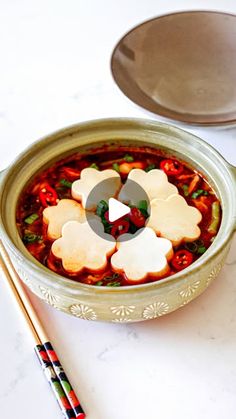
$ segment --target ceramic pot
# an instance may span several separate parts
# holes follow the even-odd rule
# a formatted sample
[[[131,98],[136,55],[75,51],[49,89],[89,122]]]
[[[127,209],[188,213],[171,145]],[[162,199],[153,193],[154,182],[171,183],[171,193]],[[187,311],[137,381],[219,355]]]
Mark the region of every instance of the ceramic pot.
[[[208,144],[197,137],[178,128],[165,124],[148,120],[118,118],[81,123],[59,131],[34,143],[14,161],[8,169],[1,173],[0,198],[0,235],[14,264],[17,271],[24,282],[35,294],[54,307],[65,312],[86,320],[98,320],[116,322],[132,322],[151,319],[164,315],[185,305],[204,291],[220,272],[229,249],[236,226],[236,168],[227,163],[221,155]],[[99,287],[78,283],[54,273],[42,265],[30,255],[21,240],[16,227],[15,215],[18,198],[25,184],[39,171],[65,156],[81,150],[92,151],[93,148],[103,144],[118,145],[147,145],[161,149],[168,155],[173,155],[182,159],[201,172],[207,179],[216,192],[222,204],[223,215],[220,229],[214,241],[208,250],[195,262],[183,271],[159,281],[145,284],[115,288]]]

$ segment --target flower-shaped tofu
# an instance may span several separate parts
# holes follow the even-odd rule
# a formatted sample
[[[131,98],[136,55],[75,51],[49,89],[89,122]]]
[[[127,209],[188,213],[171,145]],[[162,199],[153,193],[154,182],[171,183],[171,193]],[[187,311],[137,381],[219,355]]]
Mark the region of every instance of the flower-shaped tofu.
[[[115,239],[108,234],[104,233],[104,229],[102,223],[97,220],[93,220],[88,223],[80,223],[76,221],[70,221],[65,224],[62,229],[62,237],[57,240],[53,243],[51,248],[53,255],[62,260],[62,264],[65,270],[69,273],[78,273],[86,269],[95,272],[103,271],[107,265],[107,258],[115,251],[116,247]]]
[[[82,206],[88,210],[96,210],[97,204],[102,200],[106,201],[111,197],[115,197],[117,194],[121,186],[121,181],[120,176],[115,170],[109,169],[101,171],[93,168],[86,168],[81,171],[81,176],[79,180],[73,182],[72,187],[72,194],[73,198],[77,200],[82,202]],[[104,182],[106,179],[106,183]]]
[[[61,231],[64,224],[68,221],[78,221],[82,223],[86,221],[86,216],[85,211],[81,205],[81,204],[71,199],[61,199],[57,205],[45,208],[43,212],[43,219],[44,223],[48,225],[47,232],[48,238],[52,240],[58,239],[61,235]]]
[[[122,187],[119,193],[118,198],[120,201],[134,205],[138,205],[139,202],[146,198],[142,194],[142,189],[150,201],[156,198],[161,199],[167,199],[170,195],[178,193],[178,189],[172,184],[168,182],[168,178],[166,174],[161,170],[157,169],[150,170],[149,172],[139,169],[133,169],[129,174],[126,183]],[[133,182],[136,182],[141,188],[136,189]]]
[[[198,226],[202,218],[200,211],[196,208],[192,206],[189,206],[183,197],[179,195],[172,195],[166,200],[162,200],[156,199],[152,201],[150,205],[151,213],[149,218],[147,221],[146,226],[150,227],[160,236],[170,240],[175,247],[184,241],[194,241],[199,237],[201,232]]]
[[[144,281],[147,276],[152,276],[157,278],[169,272],[168,260],[172,257],[173,253],[172,245],[169,240],[157,237],[152,229],[145,227],[133,235],[131,234],[123,234],[117,243],[118,251],[112,255],[111,260],[112,268],[119,273],[125,273],[127,280],[131,283],[136,283]]]

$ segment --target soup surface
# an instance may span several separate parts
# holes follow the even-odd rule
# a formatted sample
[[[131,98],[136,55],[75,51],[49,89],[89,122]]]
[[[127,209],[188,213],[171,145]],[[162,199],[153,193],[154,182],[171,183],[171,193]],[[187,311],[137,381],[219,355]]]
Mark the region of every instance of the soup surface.
[[[70,279],[91,285],[116,287],[154,281],[174,274],[187,267],[199,258],[208,249],[215,237],[219,228],[221,219],[221,210],[220,203],[215,193],[207,181],[202,175],[183,162],[178,160],[173,156],[165,156],[162,151],[146,147],[129,147],[121,146],[116,149],[103,148],[94,150],[92,154],[75,154],[54,164],[34,177],[22,193],[19,199],[16,220],[20,235],[29,252],[44,265],[53,271]],[[160,171],[165,172],[169,186],[176,189],[174,196],[183,197],[185,207],[195,215],[199,216],[199,220],[194,227],[194,234],[178,239],[172,239],[171,232],[165,233],[166,227],[159,227],[158,220],[162,213],[159,208],[168,204],[173,198],[173,194],[165,198],[157,196],[155,202],[157,214],[157,219],[149,225],[149,219],[152,208],[144,199],[135,205],[129,204],[131,212],[113,223],[109,221],[108,202],[101,198],[93,212],[102,224],[104,232],[114,237],[114,248],[106,254],[106,262],[99,268],[84,266],[77,268],[70,268],[54,249],[62,246],[55,246],[55,242],[59,242],[62,232],[56,238],[49,235],[49,225],[45,215],[45,209],[58,206],[64,200],[74,200],[81,206],[80,200],[72,195],[72,186],[74,182],[80,179],[82,171],[87,168],[93,168],[96,172],[111,169],[120,175],[121,187],[126,184],[128,176],[136,169],[142,176],[153,171],[159,176],[163,175]],[[155,258],[148,255],[148,249],[144,242],[143,250],[147,253],[143,260],[144,274],[127,274],[127,270],[110,261],[120,245],[115,246],[123,234],[135,234],[140,229],[153,230],[157,237],[165,238],[170,243],[171,249],[162,268],[149,268]],[[166,224],[173,222],[174,218],[175,205],[170,203],[163,215],[169,214]],[[83,243],[85,237],[75,237],[79,244]],[[175,224],[181,225],[181,210]],[[132,238],[127,248],[132,254]],[[90,247],[96,247],[95,239]],[[145,273],[145,262],[148,266]],[[80,246],[80,255],[83,250]]]

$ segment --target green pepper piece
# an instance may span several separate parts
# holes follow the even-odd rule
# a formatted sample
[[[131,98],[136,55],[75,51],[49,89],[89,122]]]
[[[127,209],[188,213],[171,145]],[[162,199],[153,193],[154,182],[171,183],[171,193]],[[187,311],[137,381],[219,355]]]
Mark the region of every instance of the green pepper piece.
[[[212,203],[212,215],[211,222],[208,228],[208,232],[211,234],[215,234],[217,233],[220,221],[220,205],[219,201],[216,201]]]

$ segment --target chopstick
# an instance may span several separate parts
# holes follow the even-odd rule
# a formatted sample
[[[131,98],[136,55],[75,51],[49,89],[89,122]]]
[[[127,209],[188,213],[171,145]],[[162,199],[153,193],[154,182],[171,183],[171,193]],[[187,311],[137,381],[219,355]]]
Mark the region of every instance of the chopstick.
[[[35,343],[34,349],[46,377],[57,400],[61,410],[66,419],[84,419],[86,415],[83,410],[79,401],[76,396],[70,383],[54,350],[44,329],[24,289],[20,279],[1,240],[0,241],[0,267],[3,274],[27,323],[30,331]]]

